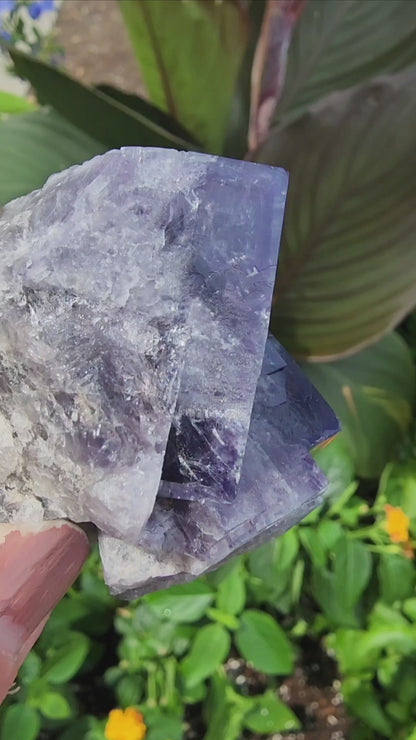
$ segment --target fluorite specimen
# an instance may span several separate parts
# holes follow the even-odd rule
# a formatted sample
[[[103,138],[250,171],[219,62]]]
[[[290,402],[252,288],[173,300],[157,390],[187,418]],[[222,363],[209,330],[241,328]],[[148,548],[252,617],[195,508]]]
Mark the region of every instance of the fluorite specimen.
[[[108,153],[50,178],[43,189],[5,205],[0,217],[0,521],[23,521],[62,517],[95,524],[100,533],[100,549],[107,581],[114,592],[130,596],[197,575],[238,551],[287,528],[318,503],[326,482],[308,454],[311,447],[337,431],[336,417],[275,340],[267,333],[287,182],[284,170],[200,154],[153,149],[128,148]]]

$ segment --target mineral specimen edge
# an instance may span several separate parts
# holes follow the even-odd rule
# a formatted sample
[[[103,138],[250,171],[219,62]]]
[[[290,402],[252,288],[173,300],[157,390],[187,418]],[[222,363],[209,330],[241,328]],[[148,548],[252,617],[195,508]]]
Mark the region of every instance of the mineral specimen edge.
[[[201,154],[135,147],[115,150],[51,177],[42,189],[7,204],[0,214],[0,454],[0,522],[65,517],[77,522],[92,521],[100,531],[100,548],[107,582],[115,593],[130,595],[193,577],[242,549],[286,528],[320,500],[325,480],[309,456],[310,447],[338,430],[335,416],[273,337],[266,340],[288,177],[281,169]]]

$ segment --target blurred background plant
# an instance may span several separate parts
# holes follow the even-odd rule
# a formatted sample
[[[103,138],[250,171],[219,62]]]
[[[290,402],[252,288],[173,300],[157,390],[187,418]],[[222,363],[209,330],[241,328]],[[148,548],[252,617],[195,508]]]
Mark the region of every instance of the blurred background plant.
[[[414,552],[416,529],[416,428],[414,415],[416,339],[416,199],[416,4],[407,0],[122,0],[118,3],[146,89],[146,98],[107,84],[87,85],[58,68],[40,31],[28,46],[20,16],[50,11],[51,2],[0,2],[2,44],[16,73],[30,82],[36,102],[0,93],[0,204],[40,186],[51,173],[120,145],[145,145],[194,149],[288,167],[290,185],[271,328],[334,408],[342,421],[343,432],[315,456],[329,478],[328,501],[290,532],[198,581],[123,604],[109,596],[103,584],[97,554],[93,553],[76,585],[59,605],[19,675],[19,689],[0,709],[0,739],[63,738],[142,740],[289,737],[365,740],[376,737],[416,740],[416,587]],[[114,707],[126,711],[107,716]]]
[[[55,0],[0,0],[0,40],[17,46],[33,55],[49,60],[53,60],[57,50],[53,42],[53,37],[46,32],[43,15],[56,12],[58,6]]]

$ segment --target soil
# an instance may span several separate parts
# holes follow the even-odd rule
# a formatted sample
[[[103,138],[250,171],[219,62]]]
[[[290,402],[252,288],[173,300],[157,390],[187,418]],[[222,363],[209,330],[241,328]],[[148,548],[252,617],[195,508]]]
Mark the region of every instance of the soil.
[[[106,83],[121,88],[125,91],[145,96],[145,91],[116,0],[63,0],[56,27],[56,42],[63,48],[65,68],[75,77],[86,84]],[[302,732],[270,735],[269,740],[347,740],[349,721],[339,692],[340,682],[336,672],[336,665],[326,654],[320,646],[310,640],[303,640],[301,658],[292,676],[283,681],[278,694],[294,711],[302,723]],[[251,695],[262,692],[267,685],[267,678],[251,669],[237,656],[228,661],[227,670],[242,692]],[[87,709],[100,715],[110,699],[103,686],[103,696],[89,696],[80,686],[83,703],[91,704]],[[199,707],[190,707],[188,719],[191,725],[187,740],[201,740],[203,729],[201,718],[195,712]],[[246,735],[244,740],[265,740],[265,736]]]
[[[59,47],[63,48],[65,68],[75,77],[86,84],[106,83],[136,94],[145,95],[143,83],[140,77],[138,66],[131,48],[126,29],[116,0],[63,0],[56,25],[54,36]]]
[[[278,692],[280,698],[289,706],[299,719],[302,725],[302,731],[282,734],[277,733],[270,736],[268,740],[347,740],[349,721],[342,699],[336,663],[328,656],[319,643],[306,638],[300,644],[301,651],[299,661],[292,675],[283,681]],[[253,695],[263,692],[268,685],[267,677],[251,669],[239,658],[228,660],[228,672],[242,692],[247,695]],[[264,740],[265,736],[246,733],[245,740]]]

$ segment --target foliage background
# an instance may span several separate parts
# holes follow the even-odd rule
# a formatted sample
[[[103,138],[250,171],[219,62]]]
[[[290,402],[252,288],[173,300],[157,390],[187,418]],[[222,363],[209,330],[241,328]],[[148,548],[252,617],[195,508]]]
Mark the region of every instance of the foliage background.
[[[291,532],[191,585],[155,594],[126,606],[106,594],[95,552],[75,587],[57,608],[35,650],[30,654],[19,676],[21,691],[0,708],[1,737],[102,738],[106,714],[112,706],[140,706],[148,726],[149,740],[200,737],[230,740],[255,733],[266,737],[298,728],[306,721],[279,699],[279,687],[316,645],[337,661],[344,699],[352,718],[347,737],[360,739],[381,737],[416,739],[416,599],[414,562],[411,558],[416,520],[416,444],[414,418],[416,337],[416,290],[415,209],[416,5],[408,0],[256,0],[250,3],[237,0],[120,0],[119,5],[147,88],[148,101],[108,86],[87,87],[50,61],[51,48],[29,34],[19,21],[22,3],[14,6],[5,40],[15,71],[31,82],[38,102],[34,104],[0,93],[0,203],[39,187],[49,174],[119,145],[146,145],[196,149],[288,167],[291,178],[271,328],[338,413],[344,431],[316,456],[330,480],[328,502]],[[407,536],[395,543],[384,505],[398,507],[406,518]],[[248,679],[251,670],[256,676],[253,686]]]

